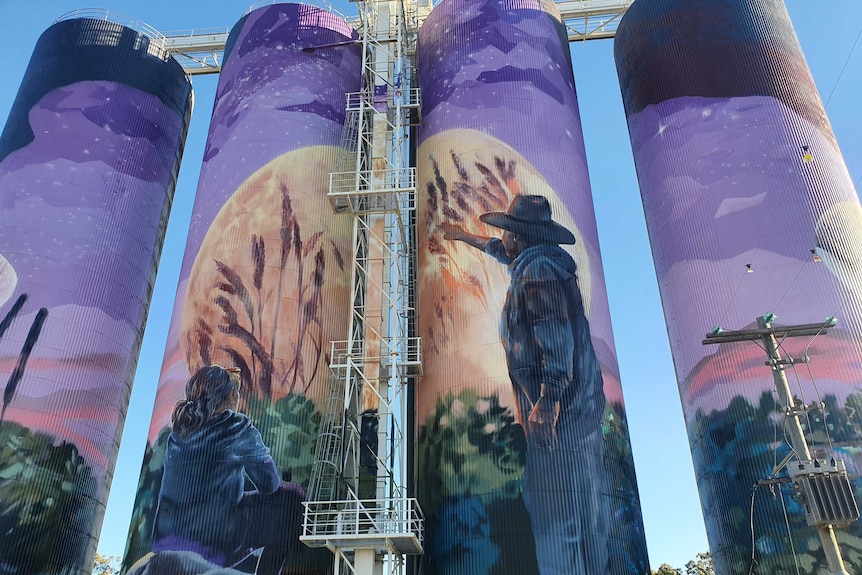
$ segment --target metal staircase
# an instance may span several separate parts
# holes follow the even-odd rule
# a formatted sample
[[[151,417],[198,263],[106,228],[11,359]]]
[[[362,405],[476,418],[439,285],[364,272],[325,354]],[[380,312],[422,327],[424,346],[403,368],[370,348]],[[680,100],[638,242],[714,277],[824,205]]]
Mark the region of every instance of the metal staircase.
[[[358,131],[360,122],[360,118],[358,110],[347,109],[345,115],[345,121],[340,143],[340,151],[336,161],[335,172],[337,173],[349,171],[355,169],[358,140]]]
[[[409,129],[419,112],[419,94],[412,65],[412,54],[419,11],[407,12],[404,0],[360,2],[358,26],[363,50],[363,90],[347,95],[341,153],[329,181],[329,198],[334,211],[353,218],[353,254],[351,322],[347,339],[330,343],[330,394],[326,401],[301,540],[310,547],[326,547],[334,553],[335,574],[403,574],[406,556],[422,554],[424,524],[419,505],[408,493],[406,427],[408,422],[407,387],[421,371],[421,343],[413,332],[414,279],[414,252],[415,168],[410,165]]]

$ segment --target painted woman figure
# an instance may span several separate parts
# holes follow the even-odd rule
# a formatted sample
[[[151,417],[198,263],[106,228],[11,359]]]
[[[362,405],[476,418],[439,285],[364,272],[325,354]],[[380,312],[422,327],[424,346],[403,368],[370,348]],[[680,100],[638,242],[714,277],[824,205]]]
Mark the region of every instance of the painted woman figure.
[[[302,524],[302,504],[305,494],[299,485],[282,482],[274,461],[259,432],[247,416],[238,412],[240,381],[239,370],[212,365],[201,368],[188,381],[184,399],[177,402],[172,415],[172,430],[167,443],[163,476],[153,532],[153,551],[191,551],[213,563],[224,566],[236,566],[256,551],[263,549],[258,559],[267,567],[257,572],[277,572],[291,551],[296,549]],[[254,486],[255,490],[246,490],[247,480]]]
[[[492,212],[478,216],[482,222],[503,230],[502,239],[473,235],[453,223],[444,223],[445,239],[461,241],[481,250],[509,268],[510,281],[500,323],[500,333],[512,385],[527,442],[524,476],[524,503],[530,515],[540,575],[598,575],[607,572],[607,526],[600,492],[604,475],[601,425],[605,404],[601,369],[595,353],[577,279],[577,264],[559,244],[575,244],[575,234],[553,220],[548,198],[537,195],[515,195],[507,212]]]

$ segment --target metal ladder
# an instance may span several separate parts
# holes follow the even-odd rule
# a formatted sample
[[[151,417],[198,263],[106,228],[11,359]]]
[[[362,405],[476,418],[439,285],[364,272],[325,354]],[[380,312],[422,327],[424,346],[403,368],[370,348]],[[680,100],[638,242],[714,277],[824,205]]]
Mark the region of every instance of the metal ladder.
[[[322,411],[322,417],[318,432],[308,496],[310,501],[333,501],[339,499],[339,488],[341,480],[342,454],[345,423],[345,413],[342,378],[335,374],[330,374],[328,384],[328,393]]]

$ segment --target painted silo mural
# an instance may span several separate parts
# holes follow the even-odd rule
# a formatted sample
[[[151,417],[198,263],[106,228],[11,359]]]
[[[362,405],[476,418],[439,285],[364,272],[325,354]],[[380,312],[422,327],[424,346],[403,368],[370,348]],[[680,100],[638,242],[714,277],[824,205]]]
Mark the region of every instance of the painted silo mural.
[[[75,19],[57,22],[40,36],[0,140],[0,353],[0,383],[3,387],[0,439],[0,570],[10,574],[90,573],[109,488],[191,108],[191,87],[179,65],[165,54],[157,40],[108,20]]]
[[[844,458],[852,475],[858,476],[862,435],[862,395],[859,391],[862,287],[859,275],[862,239],[862,210],[782,0],[739,2],[731,0],[637,0],[620,24],[614,49],[657,273],[710,543],[718,573],[748,573],[754,556],[753,573],[822,573],[827,566],[815,530],[806,526],[803,509],[787,487],[758,489],[751,509],[753,484],[768,477],[789,450],[784,434],[783,406],[778,404],[764,350],[752,342],[702,346],[703,335],[717,325],[730,330],[754,328],[756,318],[773,311],[776,325],[814,324],[836,316],[838,325],[827,334],[781,341],[781,355],[811,360],[787,370],[794,396],[807,405],[823,401],[826,409],[809,411],[803,424],[816,456]],[[862,570],[862,527],[858,523],[837,533],[850,573]]]
[[[419,439],[417,464],[420,501],[427,520],[426,571],[443,575],[493,573],[543,574],[645,573],[648,563],[598,243],[576,95],[566,35],[554,8],[529,0],[443,0],[428,17],[419,33],[419,76],[422,84],[423,114],[418,155],[419,184],[418,221],[419,328],[423,343],[424,374],[417,389]]]
[[[228,38],[156,401],[125,560],[129,572],[202,572],[222,567],[261,574],[324,572],[332,566],[330,554],[314,555],[298,541],[320,415],[318,409],[327,387],[330,340],[344,339],[349,327],[349,291],[352,221],[348,215],[335,215],[327,197],[328,174],[335,169],[345,117],[346,93],[359,91],[362,65],[355,33],[343,20],[318,8],[297,4],[276,4],[249,13],[233,29]]]

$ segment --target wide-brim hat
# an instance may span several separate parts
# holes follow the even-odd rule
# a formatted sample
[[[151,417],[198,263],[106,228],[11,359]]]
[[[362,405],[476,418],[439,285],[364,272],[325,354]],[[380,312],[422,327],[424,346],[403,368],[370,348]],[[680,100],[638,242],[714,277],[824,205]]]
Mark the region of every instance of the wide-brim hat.
[[[553,220],[550,205],[546,197],[535,195],[516,195],[512,200],[507,212],[492,212],[480,215],[479,219],[486,224],[506,230],[536,241],[553,244],[575,244],[576,240],[574,234],[566,228]]]

